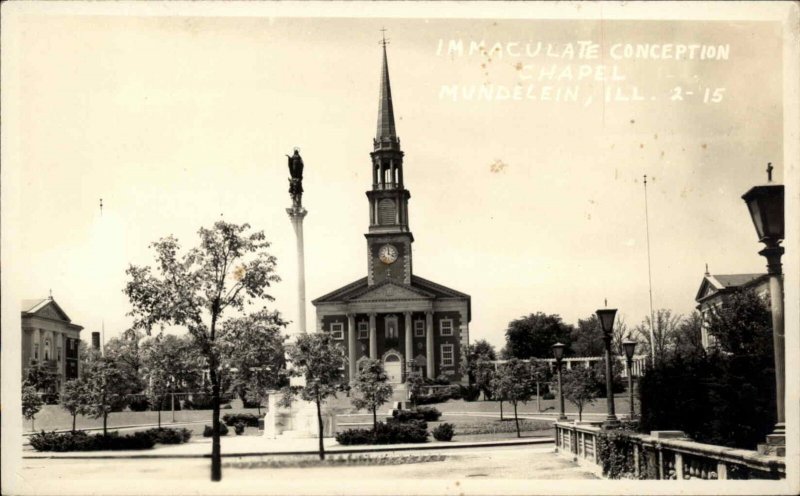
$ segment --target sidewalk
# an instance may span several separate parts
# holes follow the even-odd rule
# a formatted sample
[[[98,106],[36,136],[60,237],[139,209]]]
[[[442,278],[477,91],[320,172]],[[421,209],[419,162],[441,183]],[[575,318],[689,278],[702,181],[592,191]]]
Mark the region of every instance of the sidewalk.
[[[211,450],[211,438],[200,438],[181,445],[159,445],[151,450],[82,452],[33,452],[22,456],[27,459],[96,459],[197,458],[209,458]],[[262,436],[221,437],[222,456],[226,458],[233,457],[243,457],[289,455],[318,455],[318,438],[294,439],[269,439]],[[552,437],[483,441],[452,441],[448,442],[432,441],[425,443],[382,445],[341,446],[332,438],[324,438],[325,453],[336,454],[429,450],[475,448],[484,447],[538,445],[554,443]]]

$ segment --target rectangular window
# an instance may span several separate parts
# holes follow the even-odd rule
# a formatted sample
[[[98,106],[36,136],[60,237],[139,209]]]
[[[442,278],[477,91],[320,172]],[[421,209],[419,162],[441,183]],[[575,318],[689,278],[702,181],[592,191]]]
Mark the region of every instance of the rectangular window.
[[[57,360],[59,364],[61,361],[62,350],[60,346],[58,347],[57,348]]]
[[[333,339],[338,340],[344,340],[344,323],[331,323],[331,332]]]
[[[424,337],[425,335],[425,322],[422,320],[418,320],[414,322],[414,336],[417,337]]]
[[[361,339],[368,339],[369,335],[368,322],[364,321],[360,322],[358,322],[358,338]]]
[[[440,332],[441,336],[453,336],[453,324],[452,319],[440,319]]]
[[[33,356],[34,360],[38,360],[39,358],[39,345],[40,344],[36,343],[34,345],[34,352]]]
[[[450,344],[442,344],[441,347],[441,367],[450,367],[454,365],[454,345]]]

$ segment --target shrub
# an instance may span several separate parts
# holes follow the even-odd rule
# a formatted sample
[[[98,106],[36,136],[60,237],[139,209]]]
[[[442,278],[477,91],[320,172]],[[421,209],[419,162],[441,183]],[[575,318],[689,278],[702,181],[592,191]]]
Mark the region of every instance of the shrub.
[[[138,396],[133,397],[128,400],[128,406],[131,411],[136,412],[140,412],[149,410],[149,399],[145,396],[140,396],[136,395]]]
[[[246,426],[254,427],[258,427],[259,423],[259,418],[256,414],[242,413],[240,414],[224,414],[222,417],[223,422],[228,426],[234,426],[238,423],[242,423]]]
[[[467,386],[460,386],[460,394],[462,398],[466,401],[470,402],[478,400],[481,391],[479,387],[474,385]]]
[[[442,423],[433,430],[433,435],[436,440],[441,441],[451,441],[454,435],[454,428],[453,424],[447,423]]]
[[[243,404],[243,408],[259,408],[259,407],[263,408],[264,406],[261,400],[257,401],[249,401],[246,399],[242,400]]]
[[[164,444],[181,444],[189,441],[191,437],[191,430],[184,428],[154,428],[143,432],[151,436],[155,443]]]
[[[437,409],[433,407],[419,407],[415,409],[417,413],[422,415],[422,420],[429,421],[437,421],[441,417],[442,413]]]
[[[30,441],[31,446],[38,451],[53,451],[57,452],[76,451],[121,450],[140,450],[153,448],[155,442],[152,436],[145,432],[137,432],[120,436],[118,432],[112,432],[107,435],[98,434],[90,435],[82,431],[61,433],[52,432],[48,433],[43,431],[31,436]]]
[[[372,430],[364,429],[349,429],[335,434],[335,438],[338,443],[342,445],[349,445],[372,444],[373,440],[373,434]]]
[[[212,426],[206,425],[205,424],[203,433],[203,437],[212,437]],[[228,430],[227,426],[223,423],[219,423],[219,431],[221,436],[224,436],[228,434]]]
[[[547,400],[551,400],[555,399],[555,394],[549,391],[546,392],[542,394],[542,399]]]
[[[244,433],[246,425],[242,422],[237,422],[234,426],[234,430],[236,434],[237,435],[241,435]]]
[[[336,434],[336,439],[338,443],[343,445],[376,444],[421,443],[426,442],[428,436],[427,425],[424,421],[414,420],[405,422],[391,421],[378,423],[374,432],[367,429],[350,429]]]

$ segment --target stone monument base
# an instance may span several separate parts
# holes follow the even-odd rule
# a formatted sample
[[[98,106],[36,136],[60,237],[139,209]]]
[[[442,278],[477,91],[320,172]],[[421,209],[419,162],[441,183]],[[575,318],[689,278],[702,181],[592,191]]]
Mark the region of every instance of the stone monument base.
[[[269,439],[290,438],[317,438],[319,434],[316,404],[296,398],[289,407],[279,406],[281,392],[275,391],[269,393],[268,404],[268,411],[264,419],[264,437]],[[336,429],[336,416],[323,412],[322,416],[323,424],[323,437],[334,437]]]

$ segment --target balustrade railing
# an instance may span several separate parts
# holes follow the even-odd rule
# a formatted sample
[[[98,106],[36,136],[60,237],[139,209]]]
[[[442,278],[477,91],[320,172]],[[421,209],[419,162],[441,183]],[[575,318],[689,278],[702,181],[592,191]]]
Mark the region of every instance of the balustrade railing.
[[[555,427],[555,438],[557,452],[593,469],[596,473],[613,477],[628,477],[642,479],[675,479],[679,480],[696,479],[712,480],[735,479],[785,479],[785,458],[759,454],[753,451],[725,447],[694,442],[674,431],[670,431],[671,436],[664,438],[661,433],[642,434],[618,431],[603,431],[597,423],[578,423],[556,422]],[[613,474],[608,474],[610,462],[604,463],[600,446],[609,440],[614,435],[613,441],[617,451],[616,456],[626,458],[628,470],[620,472],[618,460]]]

